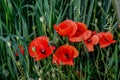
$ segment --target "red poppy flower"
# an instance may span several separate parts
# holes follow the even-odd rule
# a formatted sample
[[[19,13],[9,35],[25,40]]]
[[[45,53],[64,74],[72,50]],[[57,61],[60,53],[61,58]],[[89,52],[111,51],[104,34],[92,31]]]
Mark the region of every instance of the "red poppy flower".
[[[62,22],[58,25],[54,25],[54,29],[57,31],[59,35],[64,36],[70,36],[74,35],[77,29],[77,26],[75,22],[71,20],[66,20]]]
[[[53,49],[51,49],[56,47],[50,46],[49,45],[48,41],[49,41],[47,37],[45,36],[41,36],[36,38],[30,43],[29,48],[29,52],[30,56],[34,58],[36,62],[37,61],[38,61],[42,59],[42,58],[46,58],[47,57],[51,54]]]
[[[57,63],[55,64],[60,65],[61,62],[62,64],[63,65],[74,65],[73,59],[77,57],[79,54],[78,50],[73,46],[69,45],[63,45],[58,48],[53,56],[53,63]]]
[[[80,42],[80,41],[88,39],[88,36],[89,38],[92,33],[91,31],[87,30],[87,25],[85,25],[85,24],[80,22],[76,22],[77,26],[77,28],[76,33],[72,36],[69,37],[70,42]]]
[[[24,50],[23,46],[19,46],[20,51],[22,54],[23,56],[24,54]],[[18,52],[16,52],[16,56],[18,56]]]
[[[99,43],[101,48],[104,48],[110,45],[111,44],[116,42],[116,40],[113,40],[113,35],[109,32],[100,32],[99,34],[98,32],[99,39]]]
[[[94,31],[88,39],[84,41],[87,49],[89,53],[90,52],[93,52],[94,50],[94,45],[98,44],[99,40],[99,38],[97,34],[96,35]]]

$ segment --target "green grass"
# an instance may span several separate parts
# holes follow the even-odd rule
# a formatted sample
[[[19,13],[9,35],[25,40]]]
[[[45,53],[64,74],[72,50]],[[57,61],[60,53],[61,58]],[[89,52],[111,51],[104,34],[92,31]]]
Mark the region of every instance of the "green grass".
[[[3,80],[8,80],[6,79],[15,80],[27,80],[31,79],[38,80],[38,78],[42,78],[42,80],[119,80],[120,78],[120,68],[119,70],[120,57],[119,52],[120,54],[120,28],[117,27],[118,21],[115,12],[115,8],[114,10],[112,4],[111,0],[33,0],[29,1],[23,0],[0,0],[0,79]],[[91,53],[85,52],[82,43],[72,44],[79,50],[80,54],[75,60],[75,66],[59,66],[52,64],[52,55],[49,57],[40,61],[36,62],[29,56],[28,49],[29,43],[35,38],[42,35],[45,35],[49,37],[51,44],[58,46],[67,42],[64,38],[59,37],[58,35],[53,28],[53,25],[59,23],[65,19],[69,19],[86,23],[89,27],[88,28],[94,31],[94,30],[99,31],[109,31],[113,33],[114,37],[117,41],[117,43],[113,44],[108,47],[104,49],[102,49],[98,46],[99,45],[95,46],[95,51]],[[25,53],[24,57],[20,52],[19,47],[20,45],[24,46]],[[18,57],[14,56],[17,50],[20,56]],[[79,70],[81,73],[79,77],[77,73]],[[40,17],[43,18],[43,21],[40,20]]]

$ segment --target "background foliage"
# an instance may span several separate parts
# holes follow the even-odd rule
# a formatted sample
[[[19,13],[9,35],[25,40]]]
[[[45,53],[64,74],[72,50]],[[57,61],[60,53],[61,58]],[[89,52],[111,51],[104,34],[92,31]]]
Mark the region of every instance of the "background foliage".
[[[120,29],[118,26],[118,21],[117,21],[115,12],[113,8],[111,0],[0,0],[0,76],[1,80],[7,80],[5,79],[16,80],[20,80],[18,79],[27,80],[32,79],[36,80],[40,79],[51,80],[78,80],[76,79],[85,80],[119,80],[120,76],[120,71],[119,67],[120,59],[120,46]],[[53,25],[59,23],[65,19],[69,19],[86,23],[89,27],[88,28],[94,31],[95,30],[99,32],[100,31],[109,31],[113,33],[114,37],[117,41],[117,43],[110,46],[104,49],[100,49],[100,47],[99,46],[95,46],[95,51],[91,53],[86,52],[85,53],[81,43],[73,44],[79,51],[80,53],[79,57],[75,59],[75,66],[57,66],[52,64],[52,56],[49,57],[38,62],[36,62],[29,56],[28,49],[29,44],[34,38],[38,36],[45,35],[49,37],[50,41],[50,43],[56,45],[54,46],[59,46],[67,42],[68,43],[64,38],[59,37],[56,33],[53,28]],[[21,55],[19,48],[20,45],[24,46],[25,54],[26,55]],[[15,54],[17,50],[20,56],[16,57]],[[80,75],[78,76],[79,71]]]

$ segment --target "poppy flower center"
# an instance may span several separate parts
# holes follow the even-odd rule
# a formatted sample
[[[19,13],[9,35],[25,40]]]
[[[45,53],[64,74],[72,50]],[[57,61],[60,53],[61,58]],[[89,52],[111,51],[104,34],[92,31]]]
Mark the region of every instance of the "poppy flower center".
[[[90,43],[91,41],[92,40],[88,39],[87,42]]]
[[[46,50],[42,49],[41,50],[40,52],[43,54],[46,54]]]
[[[65,56],[68,60],[69,59],[69,55],[67,54],[65,54]]]

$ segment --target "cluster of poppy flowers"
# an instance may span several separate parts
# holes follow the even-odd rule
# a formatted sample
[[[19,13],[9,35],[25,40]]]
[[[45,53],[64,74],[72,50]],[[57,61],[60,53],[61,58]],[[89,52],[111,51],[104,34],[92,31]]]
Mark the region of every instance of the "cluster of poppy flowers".
[[[54,25],[54,28],[60,36],[68,36],[69,41],[72,42],[81,42],[83,41],[88,51],[89,52],[93,52],[94,50],[94,45],[95,45],[99,44],[101,48],[104,48],[110,45],[111,44],[116,42],[116,40],[113,40],[113,37],[112,33],[108,32],[102,32],[96,33],[96,31],[93,31],[93,33],[90,29],[89,31],[87,25],[83,24],[85,23],[79,22],[75,22],[71,20],[66,20],[64,21],[58,25]]]
[[[88,51],[89,52],[93,52],[94,50],[94,45],[95,45],[99,44],[101,48],[104,48],[110,45],[111,44],[116,42],[117,41],[113,39],[113,35],[109,32],[101,32],[97,33],[94,31],[88,30],[87,25],[83,24],[85,23],[79,22],[75,22],[71,20],[66,20],[57,25],[54,25],[54,28],[59,35],[65,37],[63,36],[67,36],[70,42],[83,42],[85,45]],[[56,47],[49,44],[49,40],[48,37],[44,36],[40,36],[40,37],[35,38],[30,44],[28,49],[30,56],[34,58],[35,61],[38,61],[51,55],[54,51],[55,49],[55,53],[53,54],[53,58],[52,62],[53,64],[62,65],[74,65],[74,58],[78,57],[79,53],[79,52],[74,46],[67,44],[62,45],[56,49]]]
[[[48,37],[44,36],[40,36],[40,37],[35,38],[30,44],[28,49],[30,56],[34,58],[35,61],[38,61],[51,55],[54,49],[55,51],[56,47],[55,46],[51,46],[49,43],[49,41]],[[57,63],[55,64],[60,65],[62,62],[62,65],[66,65],[66,64],[70,65],[74,65],[73,60],[73,58],[76,58],[79,54],[78,50],[73,46],[71,45],[66,44],[68,45],[63,45],[58,48],[55,53],[54,55],[53,53],[53,63]]]

